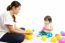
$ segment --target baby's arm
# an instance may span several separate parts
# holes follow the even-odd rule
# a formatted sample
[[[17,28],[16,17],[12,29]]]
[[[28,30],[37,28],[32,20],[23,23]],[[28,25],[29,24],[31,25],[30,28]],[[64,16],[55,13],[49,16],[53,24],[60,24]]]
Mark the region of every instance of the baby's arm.
[[[47,27],[49,28],[45,30],[49,31],[52,31],[53,30],[53,26],[51,25]]]

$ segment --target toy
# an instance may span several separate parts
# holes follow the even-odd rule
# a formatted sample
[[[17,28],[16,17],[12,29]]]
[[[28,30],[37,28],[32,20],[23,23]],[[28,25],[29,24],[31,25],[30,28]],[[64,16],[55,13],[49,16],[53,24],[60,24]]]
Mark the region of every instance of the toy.
[[[56,40],[60,40],[60,38],[61,38],[59,34],[57,34],[54,36],[58,39]]]
[[[25,39],[30,40],[32,40],[33,39],[32,34],[28,35],[25,35]],[[30,29],[27,29],[26,32],[28,32],[32,33],[34,30]]]
[[[51,40],[51,42],[56,43],[57,39],[56,37],[52,37]]]
[[[59,43],[65,43],[65,38],[61,38],[59,41]]]
[[[61,32],[61,35],[64,36],[65,36],[65,32]]]
[[[31,29],[27,29],[26,32],[31,32],[32,34],[33,30]]]
[[[44,41],[46,41],[46,39],[47,39],[45,35],[43,35],[41,39]]]
[[[33,36],[31,35],[25,35],[25,39],[30,40],[34,39],[33,38]]]

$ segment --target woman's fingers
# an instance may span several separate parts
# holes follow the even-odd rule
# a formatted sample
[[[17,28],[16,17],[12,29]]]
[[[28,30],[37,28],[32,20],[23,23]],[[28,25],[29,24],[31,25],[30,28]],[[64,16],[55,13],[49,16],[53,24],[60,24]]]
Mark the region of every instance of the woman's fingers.
[[[29,32],[25,32],[27,33],[26,34],[31,35],[33,34]]]

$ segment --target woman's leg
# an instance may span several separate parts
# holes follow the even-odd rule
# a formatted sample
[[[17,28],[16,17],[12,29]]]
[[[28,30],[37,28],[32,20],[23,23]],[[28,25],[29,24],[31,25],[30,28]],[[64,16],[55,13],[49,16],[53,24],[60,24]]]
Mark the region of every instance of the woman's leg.
[[[25,28],[21,28],[19,29],[25,30]]]
[[[13,33],[6,33],[1,39],[1,41],[12,43],[20,43],[24,41],[24,35],[23,34]]]

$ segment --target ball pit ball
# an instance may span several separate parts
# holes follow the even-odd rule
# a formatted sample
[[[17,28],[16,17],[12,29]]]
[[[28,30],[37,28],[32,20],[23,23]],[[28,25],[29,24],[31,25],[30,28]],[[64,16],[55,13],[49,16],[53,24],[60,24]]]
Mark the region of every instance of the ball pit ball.
[[[61,34],[63,36],[65,36],[65,32],[62,31]]]
[[[46,39],[47,39],[45,35],[43,35],[41,39],[44,41],[46,41]]]
[[[31,32],[32,34],[33,30],[31,29],[27,29],[26,32]]]
[[[61,38],[59,41],[59,43],[65,43],[65,38]]]
[[[25,39],[30,40],[34,39],[33,38],[33,36],[31,35],[25,35]]]
[[[61,38],[59,34],[57,34],[54,36],[58,39],[56,40],[60,40],[60,38]]]
[[[54,43],[58,40],[57,39],[56,37],[52,37],[51,40],[53,43]]]

